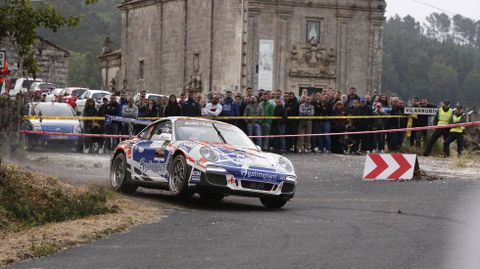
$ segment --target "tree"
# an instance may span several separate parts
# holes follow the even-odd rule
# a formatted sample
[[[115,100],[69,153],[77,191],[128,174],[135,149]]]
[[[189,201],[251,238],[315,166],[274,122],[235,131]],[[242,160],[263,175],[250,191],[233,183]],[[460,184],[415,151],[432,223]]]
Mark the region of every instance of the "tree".
[[[463,87],[463,91],[464,95],[462,99],[465,100],[470,100],[474,102],[474,103],[478,103],[478,101],[480,97],[480,68],[477,68],[468,74],[465,80]]]
[[[476,40],[477,28],[477,23],[473,20],[469,18],[467,18],[457,14],[453,18],[453,30],[455,33],[461,44],[475,44]]]
[[[76,16],[63,17],[52,5],[45,3],[33,4],[31,0],[2,0],[0,7],[0,41],[7,41],[14,45],[19,55],[23,60],[23,66],[26,71],[35,75],[38,69],[38,66],[32,50],[34,44],[37,40],[37,33],[38,29],[43,28],[49,29],[55,32],[64,27],[70,27],[78,25],[80,18]],[[99,0],[85,0],[85,4],[92,4]]]
[[[431,65],[428,76],[430,83],[430,90],[432,96],[437,96],[437,98],[446,98],[454,100],[457,100],[458,88],[458,75],[455,69],[445,63],[436,61]]]
[[[385,27],[383,68],[382,77],[384,90],[392,90],[403,98],[409,98],[413,96],[428,97],[432,100],[439,101],[443,98],[448,98],[455,102],[461,102],[467,105],[474,105],[480,96],[480,83],[477,79],[478,74],[476,70],[480,70],[480,47],[476,43],[480,44],[480,22],[474,22],[475,28],[475,43],[471,43],[468,31],[472,31],[472,20],[457,16],[452,19],[453,26],[451,26],[447,37],[443,40],[438,36],[431,36],[428,29],[422,26],[410,16],[402,18],[395,16],[387,20]]]
[[[447,14],[443,13],[433,13],[427,17],[426,20],[429,23],[424,25],[427,30],[427,35],[433,38],[435,38],[441,41],[445,41],[448,37],[449,31],[450,33],[451,24],[451,20],[449,16]]]
[[[69,64],[68,80],[70,85],[89,88],[100,88],[101,84],[101,72],[98,71],[102,69],[100,63],[96,58],[91,52],[81,53],[76,52],[72,52]]]

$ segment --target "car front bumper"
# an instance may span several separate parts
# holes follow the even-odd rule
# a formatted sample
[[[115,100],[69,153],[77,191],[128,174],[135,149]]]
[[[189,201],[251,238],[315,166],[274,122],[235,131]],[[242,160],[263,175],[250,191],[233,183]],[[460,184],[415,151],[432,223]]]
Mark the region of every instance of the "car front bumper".
[[[201,173],[199,181],[195,182],[190,181],[190,185],[195,187],[198,191],[205,191],[224,194],[227,195],[233,195],[253,197],[275,197],[288,200],[294,197],[296,185],[296,182],[292,181],[271,182],[259,181],[252,179],[237,178],[231,174],[204,172],[197,171]]]

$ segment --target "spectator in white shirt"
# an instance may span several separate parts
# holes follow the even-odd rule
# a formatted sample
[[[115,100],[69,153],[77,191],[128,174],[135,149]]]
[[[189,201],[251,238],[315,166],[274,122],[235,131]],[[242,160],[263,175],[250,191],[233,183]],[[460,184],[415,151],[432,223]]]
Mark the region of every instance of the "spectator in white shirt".
[[[205,116],[219,116],[222,111],[222,106],[219,102],[219,98],[218,95],[214,95],[211,102],[206,105],[204,111]]]

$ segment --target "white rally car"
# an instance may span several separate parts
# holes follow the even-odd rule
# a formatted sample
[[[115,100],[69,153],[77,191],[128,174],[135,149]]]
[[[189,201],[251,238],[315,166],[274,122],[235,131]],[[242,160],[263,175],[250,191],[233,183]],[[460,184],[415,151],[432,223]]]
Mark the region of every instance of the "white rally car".
[[[222,122],[198,118],[172,117],[159,120],[148,126],[133,139],[121,142],[116,148],[111,163],[110,181],[114,190],[126,193],[134,193],[138,187],[163,189],[168,190],[174,195],[181,196],[191,196],[196,192],[204,199],[212,201],[220,201],[227,195],[235,195],[259,197],[263,205],[272,208],[280,208],[290,199],[294,196],[297,179],[292,163],[286,158],[280,155],[263,152],[236,126]]]

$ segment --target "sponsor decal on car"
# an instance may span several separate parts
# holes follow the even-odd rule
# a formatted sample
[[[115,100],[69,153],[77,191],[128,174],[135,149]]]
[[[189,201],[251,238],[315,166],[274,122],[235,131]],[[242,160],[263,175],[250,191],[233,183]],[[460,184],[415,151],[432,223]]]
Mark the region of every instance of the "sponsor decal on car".
[[[240,172],[241,176],[244,178],[261,178],[265,180],[277,180],[277,175],[275,174],[259,171],[254,170],[242,169]]]
[[[191,179],[191,181],[198,182],[200,182],[201,178],[201,171],[200,171],[196,169],[195,168],[192,172]]]
[[[184,143],[180,145],[179,144],[178,148],[183,150],[184,152],[189,153],[190,153],[194,146],[195,145],[191,144]]]
[[[145,172],[150,171],[161,175],[164,174],[165,174],[166,168],[166,163],[163,163],[151,161],[146,161],[145,158],[141,158],[139,164],[140,162],[140,169],[143,173],[147,173]]]
[[[233,175],[229,175],[228,178],[228,184],[233,184],[231,185],[236,184],[236,180],[234,176]]]

